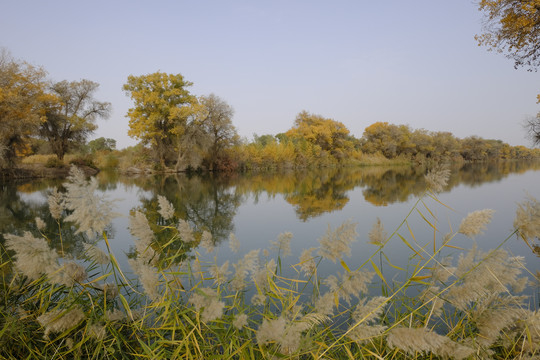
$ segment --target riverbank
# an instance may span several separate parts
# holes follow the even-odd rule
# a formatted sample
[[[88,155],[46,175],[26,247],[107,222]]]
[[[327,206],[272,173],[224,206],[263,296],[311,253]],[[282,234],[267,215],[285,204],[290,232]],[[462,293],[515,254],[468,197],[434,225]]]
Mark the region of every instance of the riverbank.
[[[70,165],[66,165],[59,167],[47,167],[43,164],[37,163],[31,164],[21,164],[12,169],[5,170],[1,170],[0,177],[2,180],[13,179],[24,179],[47,178],[65,178],[69,175]],[[83,171],[86,176],[92,176],[97,174],[101,170],[89,166],[81,165],[77,166]]]

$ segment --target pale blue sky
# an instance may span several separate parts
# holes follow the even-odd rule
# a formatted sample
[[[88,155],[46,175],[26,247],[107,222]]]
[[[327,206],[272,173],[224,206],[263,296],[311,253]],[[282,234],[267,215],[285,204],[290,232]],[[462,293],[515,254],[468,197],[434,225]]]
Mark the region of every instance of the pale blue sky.
[[[540,91],[540,74],[514,69],[512,62],[501,55],[477,46],[473,36],[481,31],[481,14],[471,0],[365,1],[280,1],[79,1],[0,0],[0,47],[6,47],[15,57],[44,67],[54,81],[89,79],[101,84],[96,99],[112,102],[113,112],[110,120],[98,122],[99,128],[94,137],[111,137],[117,139],[119,148],[135,144],[136,140],[127,137],[128,121],[124,116],[132,103],[121,89],[129,74],[140,75],[160,71],[181,74],[195,85],[190,90],[195,95],[217,94],[235,109],[233,122],[241,135],[250,138],[254,134],[275,134],[290,129],[297,113],[304,110],[343,122],[356,137],[361,137],[365,128],[374,122],[382,121],[435,131],[449,131],[461,138],[472,135],[502,140],[512,145],[530,145],[521,126],[524,119],[540,111],[535,97]]]

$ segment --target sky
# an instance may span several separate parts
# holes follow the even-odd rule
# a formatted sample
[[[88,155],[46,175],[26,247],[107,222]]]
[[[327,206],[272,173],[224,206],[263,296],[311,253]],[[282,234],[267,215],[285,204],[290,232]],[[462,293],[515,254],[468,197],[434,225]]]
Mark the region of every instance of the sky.
[[[129,124],[126,114],[133,103],[121,88],[129,75],[143,75],[158,71],[182,75],[194,85],[188,90],[195,95],[216,94],[235,109],[233,123],[242,137],[250,140],[254,134],[276,134],[291,129],[297,114],[303,110],[342,122],[359,139],[367,126],[380,121],[434,131],[448,131],[460,138],[476,135],[486,139],[499,139],[511,145],[531,145],[522,126],[523,122],[540,111],[536,97],[540,92],[540,74],[514,68],[512,61],[497,53],[478,46],[473,36],[482,32],[482,16],[475,1],[463,0],[366,1],[362,0],[274,0],[154,1],[0,0],[0,46],[8,49],[13,57],[44,68],[52,81],[89,79],[101,84],[94,98],[112,103],[113,110],[109,119],[97,121],[98,129],[91,138],[105,137],[117,139],[117,148],[135,145],[138,141],[127,135]]]

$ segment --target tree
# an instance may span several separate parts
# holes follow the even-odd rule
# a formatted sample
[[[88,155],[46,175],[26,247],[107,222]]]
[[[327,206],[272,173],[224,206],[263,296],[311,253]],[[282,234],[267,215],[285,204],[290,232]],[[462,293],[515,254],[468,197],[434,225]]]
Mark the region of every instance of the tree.
[[[107,138],[101,137],[88,142],[87,147],[89,151],[93,153],[99,151],[111,151],[116,149],[116,140],[111,138]]]
[[[540,1],[536,0],[481,0],[479,6],[479,10],[485,13],[484,33],[476,36],[478,43],[505,54],[507,58],[513,59],[515,68],[527,67],[529,71],[536,71],[540,63]],[[525,129],[535,145],[540,145],[540,113],[534,118],[528,119],[525,124]],[[540,94],[537,101],[540,102]]]
[[[181,74],[169,74],[157,72],[152,74],[137,76],[130,75],[126,84],[122,88],[131,98],[134,102],[134,107],[129,109],[127,115],[129,119],[129,130],[128,134],[132,137],[140,139],[146,144],[150,144],[157,159],[163,168],[174,159],[174,143],[177,137],[182,135],[190,111],[181,110],[195,102],[195,98],[186,89],[193,84],[185,80]],[[176,134],[170,132],[176,127]]]
[[[536,146],[540,145],[540,113],[535,117],[531,117],[526,120],[524,124],[524,127],[528,135],[528,136],[535,146]],[[540,101],[540,95],[539,97],[539,103]]]
[[[72,146],[83,144],[88,136],[97,128],[95,121],[99,118],[108,118],[111,108],[111,104],[107,102],[99,102],[94,99],[94,94],[100,84],[85,79],[71,82],[63,81],[53,84],[50,89],[51,93],[59,100],[49,105],[46,113],[45,120],[41,125],[39,129],[39,135],[49,141],[53,151],[61,161],[67,152]]]
[[[328,153],[338,160],[343,159],[352,149],[352,143],[349,138],[349,131],[343,123],[330,119],[325,118],[319,115],[311,114],[306,111],[302,111],[296,117],[294,126],[285,134],[290,138],[299,140],[304,139],[311,143],[320,147],[320,149]]]
[[[367,153],[374,153],[379,152],[388,158],[393,158],[402,154],[406,154],[410,155],[416,151],[416,145],[412,142],[411,137],[412,136],[410,128],[406,125],[399,125],[389,124],[386,122],[376,122],[365,129],[362,137],[364,141],[364,145],[361,149]]]
[[[45,80],[46,72],[42,69],[13,59],[6,49],[1,49],[0,56],[0,168],[12,168],[18,156],[26,152],[30,136],[34,135],[43,115],[43,104],[55,100],[45,92],[46,85]]]
[[[175,147],[177,154],[177,158],[175,168],[176,172],[184,171],[190,168],[195,169],[200,168],[207,150],[211,144],[211,140],[209,135],[205,130],[204,124],[207,112],[204,106],[194,99],[191,104],[180,109],[180,113],[179,117],[183,121],[176,122],[176,126],[171,129],[171,133],[176,135]]]
[[[207,154],[206,158],[209,170],[215,170],[223,158],[225,150],[237,144],[239,139],[236,129],[233,125],[231,120],[234,113],[233,108],[223,100],[214,94],[200,97],[200,102],[204,108],[205,114],[202,124],[209,137],[209,146],[207,150]]]
[[[481,0],[479,4],[479,10],[484,12],[485,22],[483,27],[484,33],[475,37],[479,44],[506,54],[507,57],[513,60],[515,68],[523,66],[529,67],[529,71],[535,69],[540,65],[540,2],[537,0]]]

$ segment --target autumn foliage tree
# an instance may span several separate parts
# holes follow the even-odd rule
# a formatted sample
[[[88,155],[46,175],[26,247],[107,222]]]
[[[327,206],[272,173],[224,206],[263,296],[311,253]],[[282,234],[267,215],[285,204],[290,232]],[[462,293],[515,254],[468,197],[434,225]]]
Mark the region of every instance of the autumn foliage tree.
[[[296,118],[293,127],[284,134],[290,139],[305,140],[318,147],[324,152],[332,156],[339,161],[345,158],[354,147],[349,135],[349,131],[343,123],[317,115],[308,113],[307,111],[301,111]]]
[[[479,4],[479,10],[484,12],[485,20],[482,34],[476,36],[477,42],[481,45],[505,54],[510,59],[514,60],[514,67],[526,67],[531,71],[536,71],[540,64],[540,1],[536,0],[481,0]],[[540,145],[540,113],[534,118],[527,119],[524,126],[528,134],[536,145]],[[537,101],[540,102],[540,94]]]
[[[12,168],[18,156],[23,155],[28,149],[28,143],[30,136],[34,135],[43,118],[44,113],[43,104],[55,100],[46,91],[46,72],[42,69],[14,59],[4,48],[0,53],[0,168]]]
[[[186,89],[193,84],[188,81],[180,74],[168,74],[160,72],[138,76],[130,75],[123,89],[134,102],[134,106],[128,110],[129,126],[128,134],[132,137],[140,139],[144,143],[150,145],[162,167],[169,165],[173,162],[177,155],[174,150],[177,137],[181,134],[190,112],[184,108],[191,106],[195,100],[194,96]],[[172,131],[176,128],[176,133]]]

